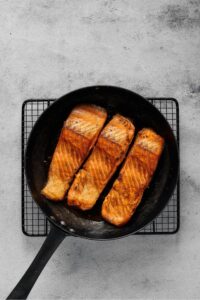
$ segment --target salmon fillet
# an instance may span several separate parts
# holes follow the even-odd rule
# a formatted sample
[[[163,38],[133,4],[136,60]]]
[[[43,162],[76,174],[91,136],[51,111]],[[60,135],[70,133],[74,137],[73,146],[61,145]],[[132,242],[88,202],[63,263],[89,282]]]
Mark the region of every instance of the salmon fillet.
[[[83,210],[87,210],[92,208],[96,202],[100,194],[111,177],[115,171],[117,167],[123,160],[130,144],[133,138],[135,129],[132,123],[126,118],[118,114],[117,113],[105,127],[102,131],[94,148],[91,154],[81,170],[80,169],[68,193],[68,197],[67,199],[68,205],[78,207]]]
[[[107,113],[103,108],[93,105],[86,105],[79,105],[74,108],[65,122],[63,127],[50,165],[47,182],[41,193],[50,200],[58,201],[63,199],[65,194],[69,187],[69,185],[77,171],[80,167],[87,155],[89,151],[93,146],[107,118]]]
[[[149,185],[155,171],[164,146],[164,139],[154,132],[153,130],[143,128],[137,135],[135,142],[128,155],[118,177],[114,183],[113,186],[108,194],[105,198],[102,207],[102,217],[107,221],[117,226],[121,226],[127,223],[133,215],[141,200],[145,190]]]

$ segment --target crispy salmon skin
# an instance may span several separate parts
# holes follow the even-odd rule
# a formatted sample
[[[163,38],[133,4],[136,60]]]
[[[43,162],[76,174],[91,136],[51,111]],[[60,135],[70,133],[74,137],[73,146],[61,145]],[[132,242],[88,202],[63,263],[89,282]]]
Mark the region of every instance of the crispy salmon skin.
[[[58,201],[63,199],[75,174],[80,167],[87,155],[89,151],[93,146],[107,118],[107,112],[103,108],[93,105],[82,104],[75,107],[71,112],[64,124],[49,168],[48,179],[46,184],[41,193],[50,200]]]
[[[95,204],[100,194],[115,171],[117,167],[123,160],[134,135],[135,128],[131,121],[120,115],[116,114],[105,127],[102,131],[92,152],[88,159],[81,170],[80,169],[68,193],[67,201],[69,206],[75,206],[83,210],[88,210],[92,208]]]
[[[108,194],[105,198],[102,207],[102,217],[108,222],[117,226],[122,226],[128,222],[134,213],[142,198],[144,191],[149,185],[155,171],[164,146],[164,139],[153,131],[154,130],[143,128],[137,135],[135,142],[128,155],[118,177],[114,183],[113,186]]]

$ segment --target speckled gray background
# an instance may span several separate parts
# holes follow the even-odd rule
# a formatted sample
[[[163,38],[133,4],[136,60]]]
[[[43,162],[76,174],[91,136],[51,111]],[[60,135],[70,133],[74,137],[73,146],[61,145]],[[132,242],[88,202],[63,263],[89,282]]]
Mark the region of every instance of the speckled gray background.
[[[181,171],[181,228],[178,234],[171,236],[131,236],[127,238],[110,242],[97,242],[71,238],[66,239],[52,258],[30,294],[30,299],[153,299],[200,299],[200,129],[200,0],[170,0],[141,1],[123,0],[110,1],[92,0],[57,0],[12,1],[0,0],[0,170],[1,215],[0,248],[0,297],[5,298],[23,273],[43,242],[43,238],[30,238],[23,235],[21,229],[20,168],[21,106],[26,98],[57,97],[77,88],[95,84],[106,84],[117,85],[131,89],[145,96],[168,96],[177,98],[180,105]]]

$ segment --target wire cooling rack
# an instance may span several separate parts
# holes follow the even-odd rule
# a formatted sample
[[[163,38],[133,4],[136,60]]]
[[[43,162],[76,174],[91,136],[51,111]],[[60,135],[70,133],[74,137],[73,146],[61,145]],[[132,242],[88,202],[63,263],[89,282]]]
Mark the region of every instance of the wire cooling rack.
[[[35,203],[32,198],[27,185],[24,169],[24,155],[28,138],[32,128],[39,117],[47,107],[53,103],[55,99],[38,99],[34,100],[28,100],[23,103],[22,110],[22,229],[23,233],[29,236],[46,236],[50,230],[50,225],[43,213]],[[139,232],[136,234],[169,234],[176,233],[179,228],[179,180],[171,198],[167,205],[160,215],[153,221]],[[179,146],[179,110],[178,103],[175,99],[169,98],[147,98],[147,100],[153,104],[164,116],[168,121],[173,131]]]

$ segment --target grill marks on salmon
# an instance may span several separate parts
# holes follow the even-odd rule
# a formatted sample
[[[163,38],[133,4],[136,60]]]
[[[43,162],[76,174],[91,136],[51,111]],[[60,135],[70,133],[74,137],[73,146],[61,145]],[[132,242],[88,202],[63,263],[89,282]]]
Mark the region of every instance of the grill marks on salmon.
[[[132,123],[126,118],[120,115],[115,115],[102,131],[95,146],[95,147],[83,167],[78,173],[68,193],[67,203],[71,206],[76,206],[83,210],[87,210],[92,208],[95,204],[98,198],[101,193],[118,166],[123,160],[130,144],[133,138],[135,129]]]
[[[135,142],[128,155],[118,177],[114,183],[113,186],[108,194],[105,198],[102,207],[102,217],[107,221],[117,226],[121,226],[127,223],[133,215],[141,200],[145,190],[149,185],[155,171],[164,146],[164,139],[157,134],[153,130],[143,128],[137,135]]]
[[[58,201],[63,199],[75,174],[83,162],[96,141],[99,134],[107,118],[107,113],[103,108],[93,105],[79,105],[74,108],[65,122],[60,135],[49,169],[48,180],[41,193],[50,200]]]

